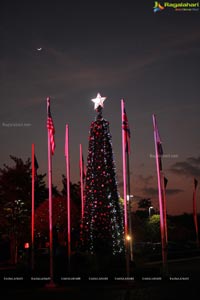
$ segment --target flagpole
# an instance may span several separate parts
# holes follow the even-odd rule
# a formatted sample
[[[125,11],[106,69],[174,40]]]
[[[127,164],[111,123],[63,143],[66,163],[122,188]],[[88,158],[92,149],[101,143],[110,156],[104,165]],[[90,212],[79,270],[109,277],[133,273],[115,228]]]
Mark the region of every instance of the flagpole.
[[[82,156],[83,158],[82,150],[82,146],[80,143],[80,177],[81,193],[81,217],[83,220],[84,212],[84,197],[83,182],[83,165]]]
[[[50,132],[48,129],[48,178],[49,196],[49,245],[50,263],[50,281],[48,285],[48,286],[53,287],[55,286],[54,280],[53,259],[53,229],[52,210],[52,154],[50,136]],[[50,108],[50,99],[51,98],[47,97],[47,116]]]
[[[32,272],[34,269],[34,217],[35,211],[34,213],[35,203],[35,146],[36,145],[32,144],[32,205],[31,222],[31,266]]]
[[[198,228],[197,212],[196,201],[196,194],[198,182],[194,177],[194,183],[193,198],[193,214],[195,229],[196,237],[196,241],[197,247],[199,247],[199,243]]]
[[[157,129],[156,118],[154,114],[153,113],[153,117],[154,137],[155,146],[156,160],[157,175],[158,187],[159,202],[160,216],[160,225],[161,235],[162,255],[163,275],[166,275],[167,267],[167,254],[165,230],[164,218],[163,207],[163,202],[162,183],[162,171],[160,170],[159,161],[159,156],[157,142],[158,144],[157,137]]]
[[[127,197],[128,201],[128,210],[129,214],[128,212],[129,218],[129,234],[130,238],[129,242],[130,246],[130,259],[132,263],[133,261],[133,243],[132,228],[131,211],[131,199],[130,182],[130,176],[129,159],[129,155],[128,150],[126,154],[127,166],[127,181],[128,199]]]
[[[124,131],[123,128],[123,123],[124,105],[124,99],[121,99],[121,111],[122,129],[122,150],[123,168],[123,184],[124,202],[124,236],[125,242],[126,260],[126,268],[127,276],[131,275],[130,274],[129,258],[129,254],[128,239],[127,240],[128,233],[128,229],[127,210],[127,178],[126,165],[126,161],[125,144],[126,144]]]
[[[69,127],[67,123],[66,126],[66,131],[65,144],[65,148],[66,166],[66,171],[67,189],[67,221],[68,235],[67,233],[68,241],[68,269],[70,272],[70,268],[71,250],[71,232],[70,215],[70,174],[69,157]]]

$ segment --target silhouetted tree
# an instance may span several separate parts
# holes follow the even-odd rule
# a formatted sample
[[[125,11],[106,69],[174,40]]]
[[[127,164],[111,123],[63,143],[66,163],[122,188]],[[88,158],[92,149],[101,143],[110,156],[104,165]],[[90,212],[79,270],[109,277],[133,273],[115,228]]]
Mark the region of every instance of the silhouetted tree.
[[[67,223],[67,216],[68,218],[67,209],[67,201],[66,197],[62,196],[54,197],[53,196],[52,203],[53,228],[54,236],[54,240],[61,239],[56,243],[60,243],[67,244],[67,230],[68,232]],[[44,240],[48,241],[49,237],[49,203],[48,199],[42,203],[38,207],[35,212],[35,231],[38,242]],[[75,233],[78,227],[79,229],[79,211],[77,205],[71,200],[70,207],[70,214],[71,232],[72,248],[75,248],[77,238]],[[62,242],[61,240],[62,236]]]
[[[150,198],[145,198],[140,200],[139,200],[138,204],[138,208],[141,209],[143,209],[148,210],[151,205],[152,207],[152,203]]]
[[[32,195],[32,176],[31,161],[29,157],[25,162],[20,158],[10,155],[10,158],[15,165],[10,166],[6,164],[3,165],[3,168],[0,168],[0,233],[9,235],[7,236],[12,236],[12,242],[19,245],[30,239],[30,234]],[[45,183],[44,179],[47,174],[38,174],[35,178],[35,208],[37,208],[44,200],[48,198],[48,190]],[[58,194],[57,188],[53,186],[53,194]]]
[[[72,200],[77,206],[80,210],[81,204],[81,200],[80,187],[80,183],[74,183],[70,182],[70,197]],[[62,181],[63,187],[61,193],[64,196],[68,195],[67,194],[67,190],[66,177],[63,173],[62,175]]]

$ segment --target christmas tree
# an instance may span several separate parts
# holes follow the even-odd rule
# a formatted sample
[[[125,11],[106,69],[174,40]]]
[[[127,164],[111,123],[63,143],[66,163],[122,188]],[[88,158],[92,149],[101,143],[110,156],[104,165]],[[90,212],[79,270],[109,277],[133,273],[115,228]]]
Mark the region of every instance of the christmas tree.
[[[85,199],[84,214],[82,222],[82,233],[81,237],[84,248],[87,252],[92,254],[115,255],[124,253],[124,237],[123,214],[123,210],[119,195],[117,188],[116,174],[116,170],[113,157],[111,132],[110,134],[109,122],[102,117],[103,102],[106,98],[101,96],[100,94],[97,94],[97,98],[91,100],[95,103],[95,109],[97,113],[96,120],[92,122],[90,127],[89,144],[87,162],[87,169],[85,185]]]

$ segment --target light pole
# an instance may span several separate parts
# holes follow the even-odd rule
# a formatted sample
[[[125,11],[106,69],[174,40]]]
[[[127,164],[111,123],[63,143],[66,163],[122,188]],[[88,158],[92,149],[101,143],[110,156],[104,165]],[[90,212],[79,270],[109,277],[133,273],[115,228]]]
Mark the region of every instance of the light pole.
[[[151,206],[149,208],[149,219],[152,215],[151,211],[155,209],[153,208],[155,207]]]

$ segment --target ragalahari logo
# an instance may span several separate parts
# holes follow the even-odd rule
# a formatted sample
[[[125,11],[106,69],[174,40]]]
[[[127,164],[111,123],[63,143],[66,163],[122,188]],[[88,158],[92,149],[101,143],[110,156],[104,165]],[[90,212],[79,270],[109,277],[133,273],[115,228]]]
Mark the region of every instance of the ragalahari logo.
[[[156,12],[164,10],[164,6],[162,6],[159,2],[155,1],[155,4],[153,8],[153,11]]]
[[[165,9],[170,9],[168,10],[179,12],[177,11],[192,12],[199,12],[200,4],[199,0],[198,2],[163,2],[162,6],[158,1],[153,2],[155,3],[153,9],[154,13],[162,11]]]

